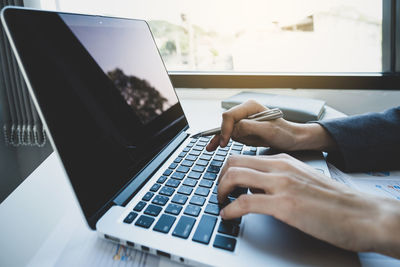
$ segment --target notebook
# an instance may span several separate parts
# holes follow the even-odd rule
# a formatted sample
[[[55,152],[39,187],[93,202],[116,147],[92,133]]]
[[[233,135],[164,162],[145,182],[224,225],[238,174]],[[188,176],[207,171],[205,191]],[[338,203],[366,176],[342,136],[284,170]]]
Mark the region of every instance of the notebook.
[[[325,101],[314,99],[282,95],[266,93],[250,92],[242,92],[226,99],[221,102],[221,106],[226,109],[229,109],[246,101],[252,99],[264,105],[269,108],[278,108],[282,110],[284,114],[284,119],[295,122],[303,122],[314,121],[319,120],[322,116],[325,110]]]

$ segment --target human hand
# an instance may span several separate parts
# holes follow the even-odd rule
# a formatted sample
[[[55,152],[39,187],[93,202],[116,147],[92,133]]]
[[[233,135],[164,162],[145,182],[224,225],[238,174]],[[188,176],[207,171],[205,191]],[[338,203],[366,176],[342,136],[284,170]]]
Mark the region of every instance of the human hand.
[[[254,146],[272,147],[281,150],[290,151],[310,149],[311,150],[320,150],[334,147],[334,142],[327,132],[320,125],[315,123],[305,124],[295,123],[287,121],[281,118],[276,120],[259,122],[246,119],[251,115],[267,110],[267,108],[253,100],[248,101],[229,110],[223,113],[223,121],[221,127],[221,134],[213,137],[207,147],[208,152],[214,150],[219,146],[225,147],[231,138],[234,140],[247,145]]]
[[[258,193],[242,195],[231,203],[222,209],[220,214],[223,219],[231,219],[250,213],[268,214],[315,237],[345,249],[356,251],[375,251],[400,258],[400,241],[393,234],[400,228],[400,201],[379,198],[363,194],[332,180],[310,166],[286,154],[280,154],[271,156],[239,156],[233,155],[229,158],[221,171],[218,188],[218,199],[221,204],[235,187],[247,187]]]

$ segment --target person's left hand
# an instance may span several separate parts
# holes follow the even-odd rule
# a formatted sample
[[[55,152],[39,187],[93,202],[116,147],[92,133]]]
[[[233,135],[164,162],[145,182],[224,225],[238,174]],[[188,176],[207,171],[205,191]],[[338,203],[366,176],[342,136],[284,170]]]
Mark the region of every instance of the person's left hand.
[[[400,247],[396,249],[390,241],[395,230],[399,225],[399,220],[400,203],[395,200],[379,198],[363,194],[337,182],[319,172],[310,166],[286,154],[281,154],[270,156],[231,156],[224,165],[219,178],[218,193],[218,201],[222,204],[234,187],[249,187],[254,193],[241,196],[221,210],[222,219],[231,219],[250,213],[268,214],[315,237],[326,241],[339,247],[356,251],[376,251],[400,257]]]

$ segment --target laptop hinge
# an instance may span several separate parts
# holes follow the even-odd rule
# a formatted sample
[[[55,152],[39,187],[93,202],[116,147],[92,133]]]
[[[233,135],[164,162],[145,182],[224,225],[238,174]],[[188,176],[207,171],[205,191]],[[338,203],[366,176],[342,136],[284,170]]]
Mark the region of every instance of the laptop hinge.
[[[112,202],[116,205],[122,206],[126,204],[131,198],[145,183],[159,168],[169,157],[181,144],[187,137],[188,139],[189,134],[185,132],[186,128],[179,134],[149,163],[142,169],[122,191],[115,198]]]

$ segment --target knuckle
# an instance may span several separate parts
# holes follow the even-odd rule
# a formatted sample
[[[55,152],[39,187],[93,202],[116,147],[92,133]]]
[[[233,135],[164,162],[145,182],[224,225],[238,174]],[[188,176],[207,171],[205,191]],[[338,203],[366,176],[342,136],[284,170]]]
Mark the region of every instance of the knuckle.
[[[287,176],[280,176],[279,178],[278,176],[279,182],[281,186],[282,187],[287,189],[288,188],[292,185],[293,185],[294,181],[293,179]]]
[[[226,111],[222,113],[222,118],[225,120],[230,118],[231,116],[231,112],[230,111]]]

